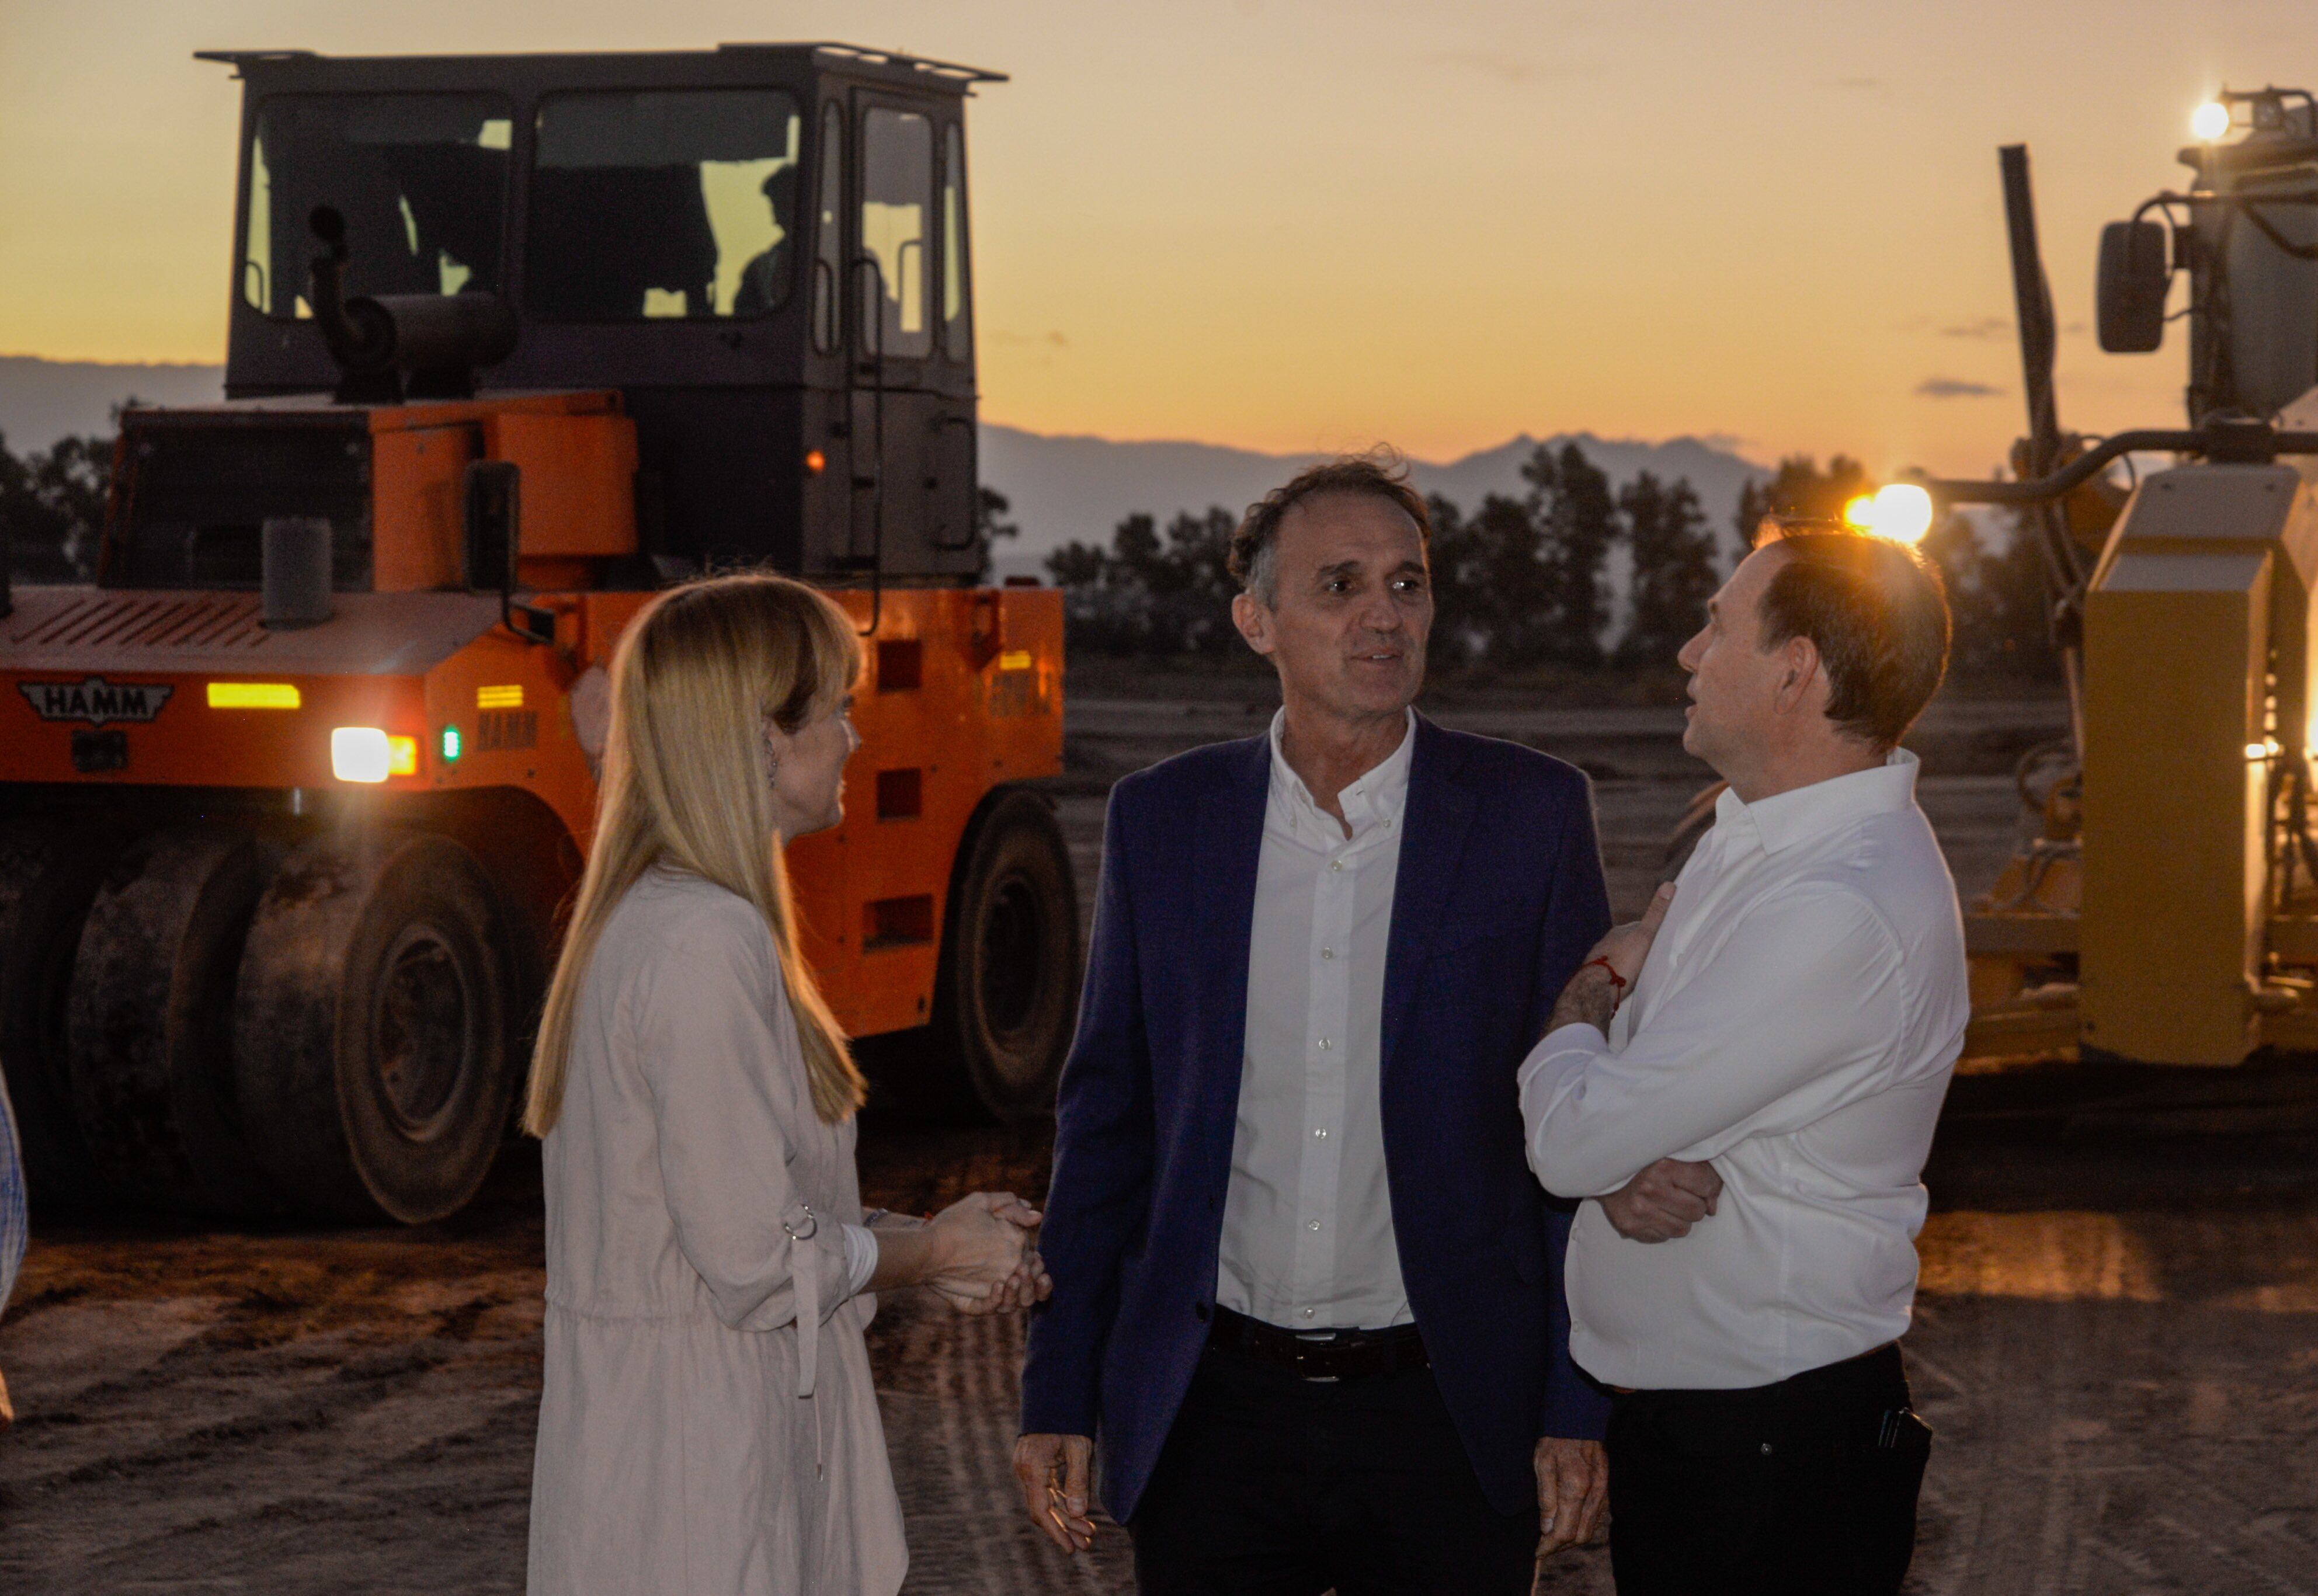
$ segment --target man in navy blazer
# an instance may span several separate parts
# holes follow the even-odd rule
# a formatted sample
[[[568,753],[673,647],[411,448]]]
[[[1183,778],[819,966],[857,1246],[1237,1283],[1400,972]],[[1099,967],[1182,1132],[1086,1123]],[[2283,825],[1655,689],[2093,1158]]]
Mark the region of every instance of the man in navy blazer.
[[[1514,1076],[1568,977],[1610,923],[1586,777],[1569,765],[1514,744],[1444,730],[1413,713],[1432,614],[1424,503],[1388,464],[1361,456],[1316,466],[1255,507],[1234,538],[1235,622],[1280,672],[1284,706],[1269,736],[1199,749],[1119,782],[1111,795],[1084,999],[1062,1089],[1042,1249],[1055,1287],[1030,1327],[1016,1469],[1033,1518],[1066,1549],[1087,1546],[1092,1441],[1101,1437],[1103,1502],[1129,1531],[1146,1592],[1527,1592],[1537,1558],[1597,1532],[1606,1481],[1600,1447],[1608,1402],[1570,1363],[1561,1273],[1570,1215],[1528,1173]]]

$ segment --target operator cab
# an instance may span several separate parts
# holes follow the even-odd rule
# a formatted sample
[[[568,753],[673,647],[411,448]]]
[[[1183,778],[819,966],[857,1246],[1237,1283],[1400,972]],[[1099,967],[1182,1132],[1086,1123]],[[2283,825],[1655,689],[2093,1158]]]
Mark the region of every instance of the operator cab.
[[[600,585],[647,586],[711,568],[761,564],[833,584],[957,585],[977,578],[975,384],[963,112],[973,85],[1003,79],[975,69],[825,43],[650,54],[326,58],[303,52],[220,53],[246,83],[226,385],[225,410],[130,414],[137,482],[105,565],[110,585],[256,587],[256,526],[272,515],[328,515],[341,530],[338,587],[367,586],[360,505],[371,470],[346,389],[315,305],[313,216],[325,207],[342,220],[346,297],[496,295],[514,314],[513,350],[467,376],[478,403],[545,391],[611,390],[635,426],[634,560],[594,573]]]
[[[2188,193],[2165,191],[2143,202],[2129,220],[2107,225],[2102,236],[2097,292],[2100,346],[2109,353],[2152,353],[2161,345],[2173,274],[2186,272],[2191,286],[2184,309],[2191,338],[2187,406],[2193,426],[2219,416],[2269,419],[2318,385],[2318,102],[2307,90],[2224,91],[2200,109],[2192,125],[2199,142],[2181,150],[2179,159],[2197,175]]]

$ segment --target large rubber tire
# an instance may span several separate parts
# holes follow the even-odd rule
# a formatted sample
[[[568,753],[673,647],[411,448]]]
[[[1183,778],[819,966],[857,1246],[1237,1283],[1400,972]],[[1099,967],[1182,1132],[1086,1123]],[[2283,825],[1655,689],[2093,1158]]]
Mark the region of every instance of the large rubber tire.
[[[83,923],[116,848],[112,836],[101,828],[18,822],[0,828],[0,1061],[16,1117],[31,1207],[36,1218],[107,1206],[113,1198],[100,1177],[71,1111],[67,1033],[67,996]]]
[[[135,1201],[172,1210],[254,1219],[282,1212],[283,1197],[259,1169],[241,1129],[232,1056],[233,997],[246,933],[283,855],[280,845],[245,831],[184,826],[152,833],[125,849],[95,897],[82,930],[67,1012],[72,1106],[81,1132],[99,1170],[111,1184]]]
[[[330,1222],[430,1222],[459,1210],[480,1186],[505,1137],[518,1068],[509,1040],[510,958],[506,929],[485,874],[467,849],[442,837],[395,829],[313,838],[289,855],[257,909],[242,960],[235,1014],[235,1060],[243,1125],[261,1164],[301,1214]]]
[[[1075,1018],[1081,962],[1076,897],[1068,851],[1050,805],[1034,793],[1013,789],[993,794],[970,830],[955,875],[945,928],[930,1032],[947,1103],[928,1106],[1014,1122],[1051,1115]]]

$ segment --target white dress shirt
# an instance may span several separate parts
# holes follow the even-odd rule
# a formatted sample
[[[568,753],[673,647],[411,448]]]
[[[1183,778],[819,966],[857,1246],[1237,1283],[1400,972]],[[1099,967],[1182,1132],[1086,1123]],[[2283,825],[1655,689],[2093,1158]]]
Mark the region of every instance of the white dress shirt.
[[[1601,1381],[1630,1388],[1737,1388],[1767,1384],[1869,1350],[1907,1330],[1918,1270],[1913,1242],[1927,1207],[1920,1173],[1969,1015],[1965,958],[1954,888],[1929,824],[1914,802],[1915,756],[1896,751],[1883,766],[1746,803],[1726,790],[1714,825],[1684,869],[1667,918],[1607,1037],[1589,1025],[1563,1026],[1540,1043],[1519,1073],[1531,1166],[1548,1189],[1570,1197],[1610,1195],[1660,1157],[1712,1161],[1724,1182],[1717,1210],[1682,1238],[1651,1245],[1620,1237],[1597,1202],[1584,1203],[1573,1226],[1567,1271],[1575,1360]]]
[[[1217,1301],[1224,1307],[1289,1329],[1382,1328],[1414,1322],[1399,1268],[1388,1188],[1379,1105],[1382,991],[1415,723],[1413,712],[1397,750],[1338,795],[1350,831],[1317,805],[1282,753],[1283,710],[1272,722],[1271,776],[1252,919],[1243,1071],[1218,1261]]]

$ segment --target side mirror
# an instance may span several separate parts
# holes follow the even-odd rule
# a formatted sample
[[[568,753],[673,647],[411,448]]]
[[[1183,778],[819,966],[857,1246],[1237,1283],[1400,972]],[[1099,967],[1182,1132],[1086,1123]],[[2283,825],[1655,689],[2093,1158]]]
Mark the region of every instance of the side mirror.
[[[520,466],[508,461],[474,461],[466,467],[463,520],[465,584],[472,592],[510,595],[515,588],[519,551]]]
[[[464,576],[469,590],[481,594],[496,593],[500,600],[502,623],[526,641],[551,646],[555,642],[555,617],[553,612],[516,602],[520,541],[520,467],[504,461],[476,461],[466,468],[463,515]]]
[[[2161,347],[2170,275],[2165,228],[2155,221],[2112,222],[2104,228],[2100,244],[2097,285],[2097,318],[2099,345],[2108,353],[2151,353]]]

